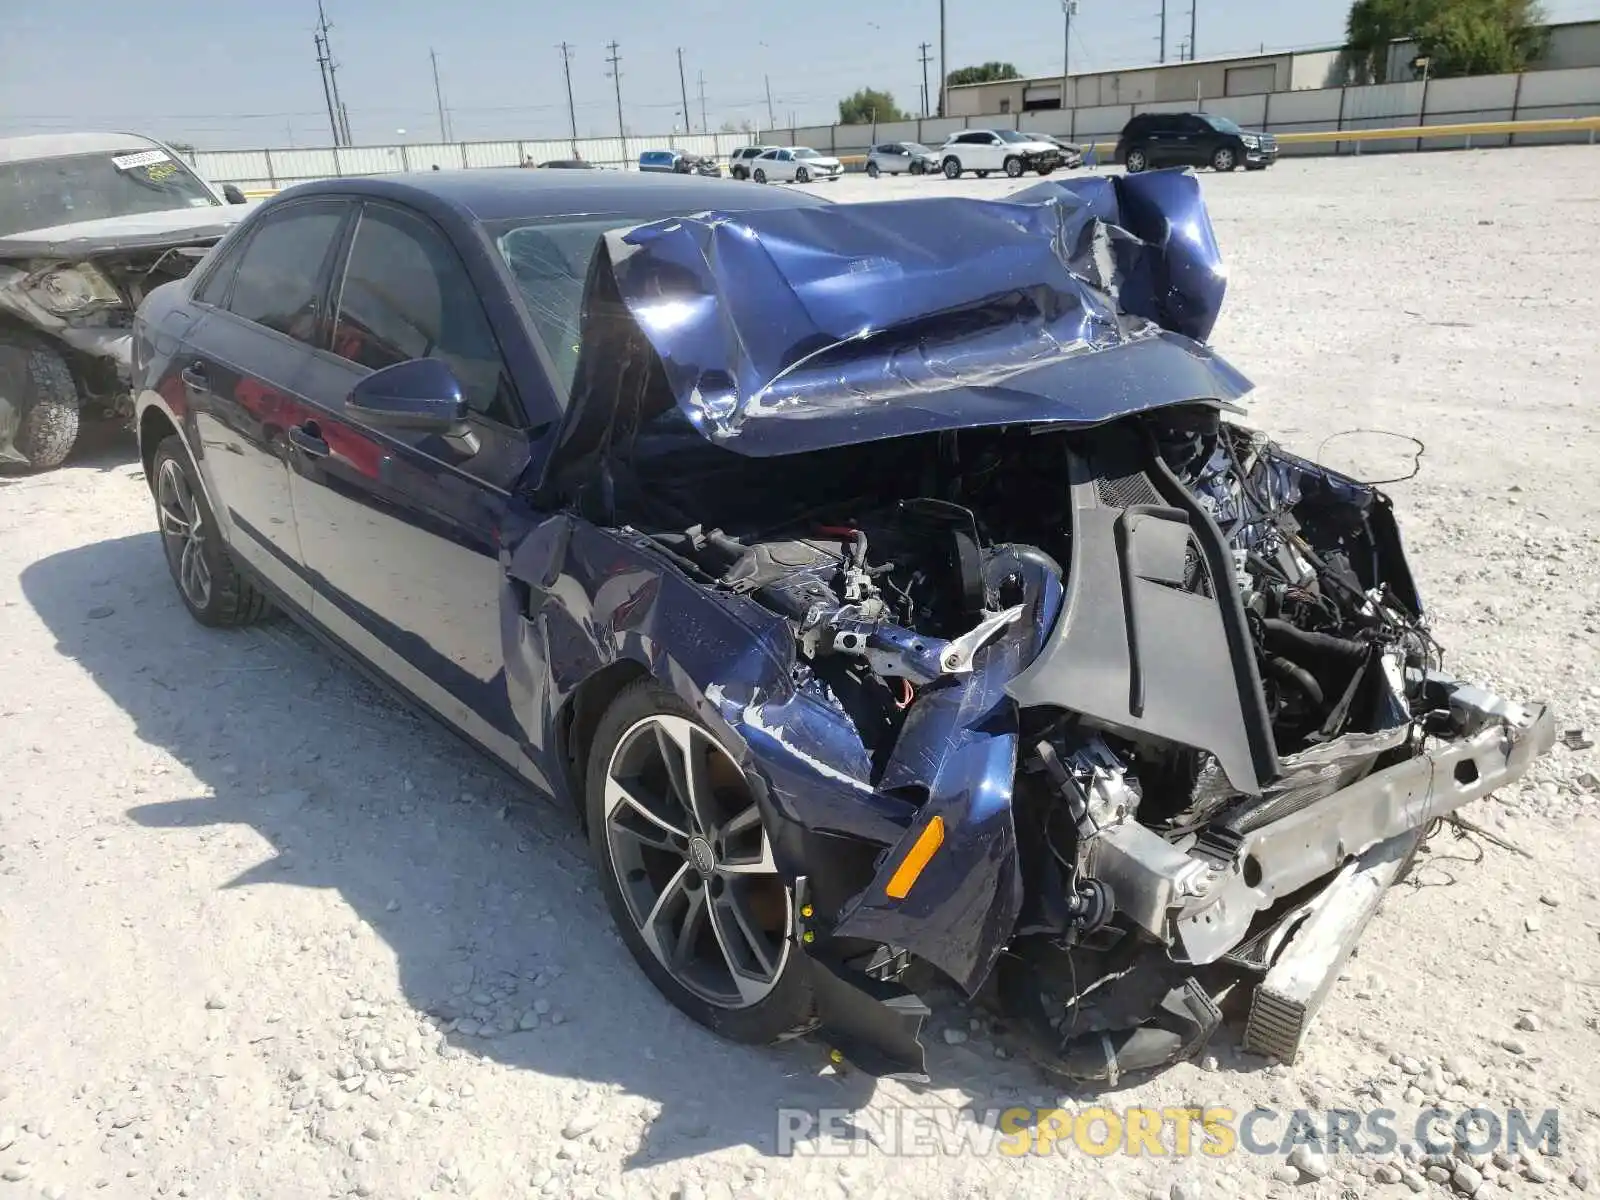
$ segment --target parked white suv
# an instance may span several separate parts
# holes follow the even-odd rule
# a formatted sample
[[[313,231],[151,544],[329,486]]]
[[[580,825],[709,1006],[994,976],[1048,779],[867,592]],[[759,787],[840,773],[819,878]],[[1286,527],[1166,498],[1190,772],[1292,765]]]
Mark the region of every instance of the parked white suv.
[[[1028,135],[1011,130],[973,130],[969,129],[950,136],[938,152],[943,173],[949,179],[959,178],[964,171],[972,171],[981,179],[993,171],[1003,171],[1009,177],[1016,178],[1031,170],[1046,176],[1064,163],[1061,147],[1050,142],[1036,140]]]
[[[769,145],[755,145],[736,149],[729,157],[729,173],[734,179],[748,180],[751,176],[751,168],[754,160],[769,150],[779,149],[780,147]]]

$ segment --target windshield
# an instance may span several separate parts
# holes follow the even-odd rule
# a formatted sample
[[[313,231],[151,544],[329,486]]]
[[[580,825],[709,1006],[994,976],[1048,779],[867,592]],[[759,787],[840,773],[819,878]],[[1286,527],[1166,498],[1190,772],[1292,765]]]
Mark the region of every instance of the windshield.
[[[1008,143],[1022,143],[1035,140],[1032,136],[1015,131],[1007,130],[996,131],[1001,139]]]
[[[124,152],[75,155],[0,164],[0,237],[79,222],[189,208],[220,206],[221,202],[182,164],[164,150],[132,148]]]
[[[1210,124],[1212,128],[1220,132],[1232,134],[1239,134],[1244,131],[1233,121],[1229,118],[1211,115],[1207,115],[1204,119]]]
[[[813,149],[805,147],[799,147],[794,150],[794,158],[812,158],[819,157],[819,153]]]

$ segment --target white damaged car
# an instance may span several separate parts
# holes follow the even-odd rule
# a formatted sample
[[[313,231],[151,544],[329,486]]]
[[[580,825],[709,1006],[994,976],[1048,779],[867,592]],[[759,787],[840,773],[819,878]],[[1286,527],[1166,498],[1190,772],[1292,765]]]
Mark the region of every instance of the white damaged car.
[[[196,174],[171,147],[146,137],[122,133],[76,133],[0,138],[0,462],[40,469],[58,467],[73,447],[81,415],[130,416],[131,323],[142,297],[158,285],[185,276],[249,208],[245,196],[231,183],[220,190]]]

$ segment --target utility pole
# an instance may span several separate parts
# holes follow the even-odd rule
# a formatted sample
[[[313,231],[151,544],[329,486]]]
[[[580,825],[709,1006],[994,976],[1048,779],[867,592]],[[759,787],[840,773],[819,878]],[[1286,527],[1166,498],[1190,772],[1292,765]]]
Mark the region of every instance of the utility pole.
[[[1069,106],[1070,45],[1071,21],[1078,8],[1078,0],[1062,0],[1064,18],[1063,68],[1061,90],[1061,108],[1066,110]]]
[[[773,108],[773,103],[770,85],[770,76],[764,74],[764,79],[766,94],[766,101],[769,117],[769,129],[776,129],[776,124]]]
[[[620,90],[620,63],[619,44],[614,40],[607,44],[611,55],[605,60],[611,64],[612,69],[609,73],[614,78],[619,134],[622,144],[622,158],[625,166],[628,158],[625,127],[623,120],[623,114]]]
[[[699,70],[697,74],[697,81],[700,107],[702,118],[702,133],[709,133],[706,107],[705,86],[703,70]]]
[[[919,45],[920,59],[922,70],[922,116],[926,119],[930,114],[929,106],[930,98],[928,79],[928,66],[930,59],[930,43],[924,42]]]
[[[436,102],[441,138],[442,143],[452,141],[448,127],[442,97],[442,92],[439,75],[436,52],[430,47],[430,58],[436,95]]]
[[[331,136],[335,147],[342,144],[339,125],[335,112],[328,76],[328,57],[323,37],[320,28],[314,35],[314,39],[330,125]]]
[[[351,145],[349,129],[347,111],[342,101],[337,82],[337,63],[333,56],[329,34],[331,27],[326,17],[322,0],[318,0],[319,23],[318,30],[327,64],[326,68],[331,94],[332,104],[335,114],[335,129],[336,145]]]
[[[949,72],[947,54],[946,0],[940,0],[939,15],[940,36],[939,71],[939,105],[938,114],[941,118],[947,115],[948,79]]]
[[[688,102],[683,58],[684,52],[680,46],[677,50],[678,63],[680,78],[680,93],[682,102],[685,131],[686,135],[692,131],[692,120]]]
[[[1167,0],[1162,0],[1160,14],[1160,28],[1159,41],[1160,45],[1158,61],[1162,63],[1166,61],[1165,57],[1167,41],[1166,35],[1167,29]]]
[[[1189,60],[1193,61],[1196,56],[1196,15],[1198,0],[1190,0]]]
[[[569,121],[571,137],[571,148],[574,158],[578,156],[577,143],[577,133],[570,68],[572,46],[563,41],[559,46],[562,56],[569,111]]]

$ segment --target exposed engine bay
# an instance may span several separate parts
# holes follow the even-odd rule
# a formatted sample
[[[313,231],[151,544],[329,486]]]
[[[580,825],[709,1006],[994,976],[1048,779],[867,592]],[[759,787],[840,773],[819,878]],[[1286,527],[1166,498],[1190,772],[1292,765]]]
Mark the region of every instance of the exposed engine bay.
[[[1415,758],[1429,735],[1473,733],[1507,712],[1456,694],[1422,613],[1383,494],[1290,454],[1207,404],[1169,408],[1086,432],[1040,426],[951,432],[753,461],[696,443],[618,470],[620,515],[702,580],[783,616],[793,631],[799,687],[847,716],[870,755],[873,786],[927,805],[938,785],[913,765],[919,710],[946,702],[972,707],[973,671],[1000,671],[1020,712],[1012,805],[1021,884],[1016,918],[996,975],[1002,1010],[1023,1020],[1036,1058],[1072,1078],[1104,1078],[1194,1052],[1222,1019],[1218,999],[1241,973],[1262,974],[1336,867],[1380,842],[1417,835],[1406,821],[1338,827],[1322,854],[1270,869],[1255,842],[1381,767]],[[1075,623],[1080,635],[1046,642],[1039,657],[1002,659],[1002,643]],[[1310,1012],[1258,1033],[1261,1046],[1291,1058]],[[1232,729],[1208,713],[1243,712],[1246,729]],[[1215,702],[1237,688],[1239,706]]]

